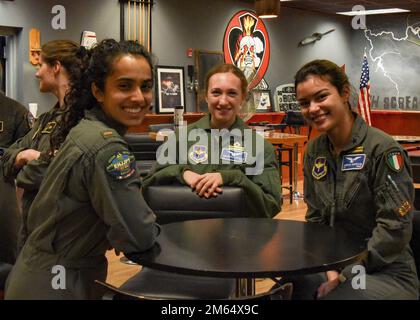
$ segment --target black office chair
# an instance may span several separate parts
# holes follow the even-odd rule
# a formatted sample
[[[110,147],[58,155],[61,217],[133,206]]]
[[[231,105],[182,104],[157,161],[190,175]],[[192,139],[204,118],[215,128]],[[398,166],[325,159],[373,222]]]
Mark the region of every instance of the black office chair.
[[[103,295],[103,300],[175,300],[180,299],[179,297],[169,296],[164,296],[144,295],[134,291],[127,290],[123,290],[112,285],[108,283],[97,280],[95,280],[96,284],[102,289]],[[266,292],[250,296],[239,297],[235,297],[229,298],[229,300],[238,301],[242,301],[244,300],[248,302],[254,301],[265,300],[291,300],[293,289],[293,283],[287,283],[283,285],[278,287],[274,287]],[[211,300],[228,300],[226,299],[220,299],[216,298]]]
[[[149,133],[150,132],[159,132],[161,130],[174,130],[174,124],[172,123],[165,123],[161,124],[153,124],[148,126]]]
[[[240,187],[223,187],[223,193],[217,197],[208,199],[198,197],[188,186],[174,184],[176,185],[160,185],[148,187],[145,193],[145,200],[157,216],[157,221],[162,224],[179,221],[228,217],[245,217],[244,192]],[[126,281],[119,289],[125,292],[131,292],[137,295],[166,299],[166,298],[177,299],[229,299],[235,296],[236,279],[184,275],[143,267],[141,271]]]
[[[140,176],[145,177],[150,171],[152,167],[156,161],[156,152],[159,147],[162,143],[162,141],[157,141],[151,138],[148,133],[142,133],[138,134],[130,133],[124,136],[125,140],[127,141],[130,146],[132,152],[136,159],[136,165],[140,172]]]

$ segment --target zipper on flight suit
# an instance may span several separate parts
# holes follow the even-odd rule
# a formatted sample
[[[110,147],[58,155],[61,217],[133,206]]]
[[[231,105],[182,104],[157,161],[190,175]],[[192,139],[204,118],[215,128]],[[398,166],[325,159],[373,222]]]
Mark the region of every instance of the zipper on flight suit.
[[[333,227],[335,223],[336,205],[336,195],[337,177],[337,165],[335,157],[334,160],[334,167],[331,171],[333,176],[333,184],[334,182],[333,189],[333,201],[331,207],[330,219],[329,223],[330,227]],[[340,157],[339,155],[338,160]]]

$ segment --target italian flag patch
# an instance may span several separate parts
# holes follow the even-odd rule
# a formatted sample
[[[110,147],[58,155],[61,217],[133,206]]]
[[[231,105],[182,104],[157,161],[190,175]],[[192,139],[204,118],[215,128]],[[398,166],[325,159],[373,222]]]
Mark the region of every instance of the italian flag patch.
[[[404,166],[404,162],[403,157],[400,151],[395,151],[388,153],[386,157],[386,161],[389,167],[394,171],[399,172],[402,170]]]

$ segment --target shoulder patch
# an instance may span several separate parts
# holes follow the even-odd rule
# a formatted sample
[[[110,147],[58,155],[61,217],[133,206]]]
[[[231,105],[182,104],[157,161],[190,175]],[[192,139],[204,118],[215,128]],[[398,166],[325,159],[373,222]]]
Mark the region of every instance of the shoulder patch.
[[[0,132],[3,132],[4,127],[3,129],[4,125],[3,127],[3,121],[0,121]]]
[[[319,180],[325,176],[326,176],[328,169],[326,158],[327,157],[317,157],[315,161],[312,170],[312,175],[315,179]]]
[[[104,138],[108,138],[114,136],[114,134],[112,130],[105,130],[107,131],[102,131],[101,134]]]
[[[109,159],[107,163],[106,169],[107,173],[117,180],[122,180],[128,178],[134,174],[136,170],[136,164],[134,155],[128,151],[120,151],[113,154]]]
[[[48,122],[42,130],[41,133],[44,134],[48,134],[52,133],[57,125],[57,122],[55,121],[50,121],[52,122]]]
[[[398,151],[391,151],[386,154],[386,162],[389,168],[392,170],[396,172],[401,172],[404,167],[404,160],[401,151],[396,150]]]
[[[192,148],[192,150],[189,155],[190,160],[194,162],[195,163],[201,163],[205,162],[208,158],[208,154],[207,147],[202,145],[194,145]]]

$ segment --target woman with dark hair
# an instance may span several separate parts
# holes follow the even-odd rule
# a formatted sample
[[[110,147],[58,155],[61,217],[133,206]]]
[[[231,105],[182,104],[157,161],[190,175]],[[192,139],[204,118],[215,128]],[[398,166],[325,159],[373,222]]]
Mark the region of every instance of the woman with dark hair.
[[[126,253],[143,251],[151,247],[158,232],[154,214],[145,202],[140,192],[141,184],[134,157],[129,150],[129,146],[122,137],[129,127],[140,125],[145,115],[151,108],[153,78],[151,57],[144,47],[133,41],[104,40],[91,50],[91,56],[88,67],[80,81],[73,85],[68,99],[69,115],[60,127],[61,137],[67,136],[50,164],[41,186],[28,215],[28,238],[9,277],[6,289],[6,299],[89,299],[100,298],[100,293],[95,286],[94,280],[105,281],[107,272],[107,260],[104,253],[111,247]],[[80,117],[85,117],[77,124]]]
[[[243,122],[239,116],[242,106],[246,100],[248,83],[242,71],[232,64],[220,64],[211,69],[205,79],[205,97],[208,104],[209,113],[198,121],[188,126],[185,135],[179,134],[176,141],[177,151],[166,160],[158,155],[158,165],[144,181],[144,188],[150,185],[165,184],[176,182],[190,186],[201,197],[209,198],[221,193],[223,186],[239,186],[245,191],[246,214],[251,217],[272,217],[280,212],[282,201],[278,166],[273,146]],[[180,141],[181,137],[188,137],[188,141]],[[185,149],[179,146],[183,143],[187,144]]]
[[[52,136],[57,132],[63,117],[68,108],[65,103],[65,97],[74,82],[80,78],[83,54],[78,44],[69,40],[52,40],[42,46],[41,51],[39,68],[35,75],[39,80],[39,88],[41,92],[49,92],[56,96],[58,102],[51,110],[42,114],[35,122],[31,130],[24,137],[17,141],[6,151],[2,160],[5,178],[16,179],[16,185],[23,189],[22,204],[22,222],[18,241],[20,249],[26,240],[28,232],[26,223],[29,209],[35,197],[54,152],[51,151]]]
[[[304,193],[307,206],[306,221],[313,223],[321,223],[347,230],[356,237],[366,238],[367,257],[357,264],[348,266],[342,270],[332,270],[324,274],[317,274],[294,279],[294,297],[298,299],[322,298],[327,299],[418,299],[418,280],[411,250],[409,246],[412,229],[412,205],[414,192],[409,161],[406,152],[393,138],[378,129],[368,126],[360,116],[351,110],[349,101],[350,85],[347,77],[340,67],[328,60],[315,60],[304,65],[295,75],[295,84],[297,96],[304,117],[321,135],[308,143],[304,161]]]

